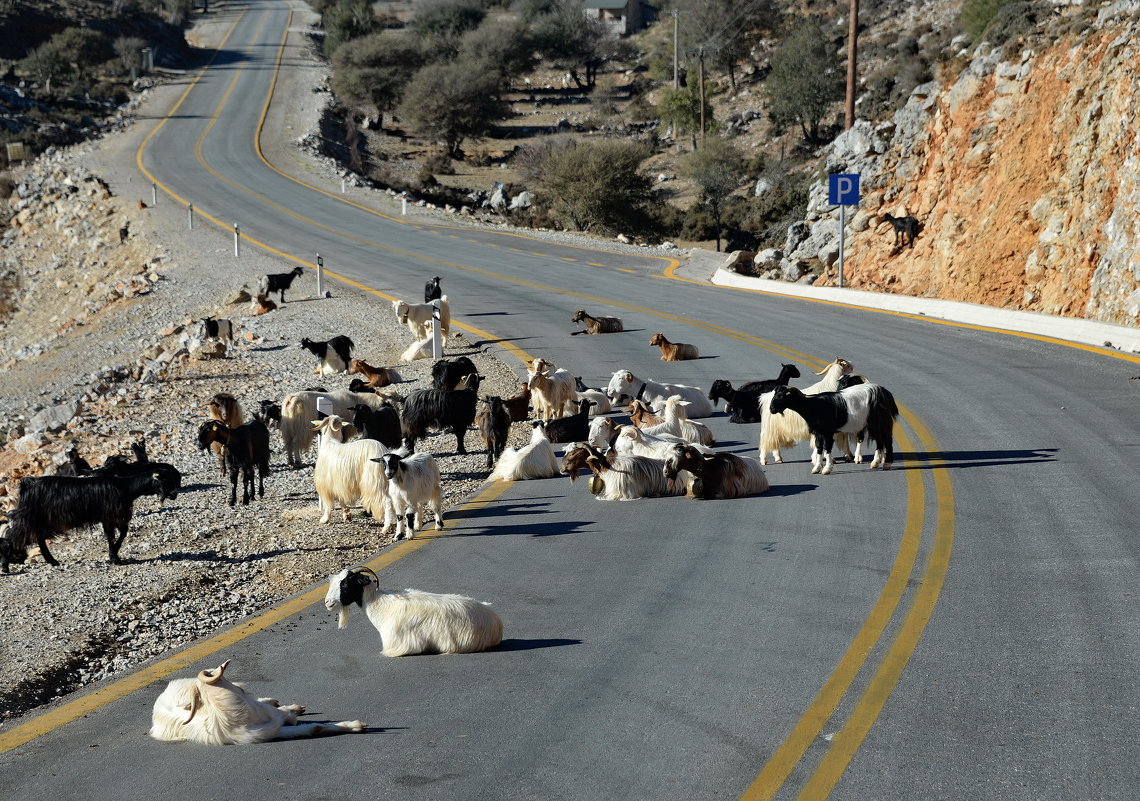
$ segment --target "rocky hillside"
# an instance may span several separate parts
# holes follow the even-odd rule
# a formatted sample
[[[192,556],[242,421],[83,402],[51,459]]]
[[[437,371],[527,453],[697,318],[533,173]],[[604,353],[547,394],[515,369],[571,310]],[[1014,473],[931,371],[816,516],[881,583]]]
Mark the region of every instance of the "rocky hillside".
[[[1140,176],[1134,107],[1140,92],[1140,2],[1124,0],[1103,6],[1086,34],[1009,57],[983,43],[973,50],[967,68],[945,85],[933,82],[919,86],[890,122],[874,126],[862,122],[829,147],[825,172],[854,172],[862,175],[861,207],[849,210],[844,262],[846,286],[966,301],[1130,325],[1140,325]],[[827,205],[826,179],[814,185],[807,221],[793,227],[786,248],[757,255],[760,274],[797,278],[821,261],[828,269],[815,283],[834,284],[837,277],[838,213]],[[881,215],[914,215],[923,227],[912,248],[895,247],[893,231]]]

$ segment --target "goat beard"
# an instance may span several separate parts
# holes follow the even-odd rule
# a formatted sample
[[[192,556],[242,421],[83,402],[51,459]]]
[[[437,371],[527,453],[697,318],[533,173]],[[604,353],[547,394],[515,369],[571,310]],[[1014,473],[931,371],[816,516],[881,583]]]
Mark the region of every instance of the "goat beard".
[[[349,616],[349,607],[341,605],[338,614],[338,629],[343,629],[347,627]]]

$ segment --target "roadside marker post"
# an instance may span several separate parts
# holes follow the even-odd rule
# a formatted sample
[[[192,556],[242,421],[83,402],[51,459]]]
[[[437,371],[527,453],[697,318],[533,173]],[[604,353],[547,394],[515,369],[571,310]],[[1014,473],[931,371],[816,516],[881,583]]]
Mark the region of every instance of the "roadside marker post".
[[[432,315],[432,349],[433,359],[437,360],[442,358],[441,322],[441,311],[440,300],[436,299],[431,302],[433,310]]]
[[[156,184],[152,182],[152,206],[157,206],[157,188]]]
[[[240,230],[237,222],[233,223],[234,241],[234,254],[235,258],[240,257]]]
[[[191,202],[188,206],[188,228],[192,230],[193,228],[193,212],[194,208]]]
[[[859,205],[860,174],[829,174],[829,205],[839,206],[840,213],[839,226],[838,286],[842,288],[844,284],[844,249],[845,205]]]
[[[323,259],[318,252],[316,255],[317,271],[317,298],[324,298],[323,283]]]
[[[403,192],[401,195],[402,205],[402,215],[407,216],[407,193]]]

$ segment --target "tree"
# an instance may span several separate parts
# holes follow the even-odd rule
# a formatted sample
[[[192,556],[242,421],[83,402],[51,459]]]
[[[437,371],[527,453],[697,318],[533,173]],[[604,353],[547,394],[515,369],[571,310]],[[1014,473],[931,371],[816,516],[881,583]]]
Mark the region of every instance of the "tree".
[[[121,37],[116,39],[113,45],[114,52],[119,59],[124,71],[129,74],[132,80],[138,77],[141,64],[141,52],[147,45],[145,40],[138,37]]]
[[[454,52],[458,51],[458,41],[466,32],[476,29],[484,19],[486,13],[480,0],[418,0],[410,26],[421,37],[433,41],[437,46],[445,48]]]
[[[341,45],[333,54],[332,88],[337,97],[349,104],[374,108],[379,113],[382,126],[384,112],[395,110],[400,101],[406,86],[418,69],[424,65],[426,59],[418,39],[410,35],[389,35],[382,33],[374,33]]]
[[[335,5],[327,6],[322,15],[322,24],[325,31],[324,50],[325,54],[330,56],[342,45],[351,40],[363,37],[376,31],[380,26],[370,3],[365,0],[340,0]]]
[[[821,122],[835,102],[842,100],[844,93],[844,75],[834,48],[817,25],[809,23],[799,26],[776,50],[771,57],[771,70],[765,87],[769,101],[772,120],[780,127],[798,123],[805,138],[812,142],[819,140]]]
[[[536,18],[533,29],[538,50],[557,66],[568,70],[579,89],[593,88],[598,71],[607,61],[625,59],[633,56],[632,45],[611,33],[600,20],[584,15],[582,0],[559,0],[553,10]],[[579,67],[585,71],[585,81],[579,76]]]
[[[508,106],[501,98],[502,75],[490,65],[461,57],[455,61],[430,64],[418,71],[407,86],[397,112],[416,131],[436,136],[443,140],[450,156],[461,159],[460,146],[465,139],[481,137],[491,130],[493,122],[508,115]]]
[[[66,80],[73,75],[73,68],[70,54],[61,48],[53,38],[33,50],[21,63],[22,68],[32,75],[34,79],[43,83],[46,91],[50,93],[52,89],[52,83]]]
[[[112,57],[112,49],[110,43],[102,33],[88,28],[70,27],[54,35],[51,40],[60,51],[68,54],[71,61],[75,66],[80,78],[83,78],[90,69],[104,63]]]
[[[460,41],[459,50],[463,57],[493,66],[506,81],[531,71],[537,62],[535,42],[528,26],[519,21],[502,19],[486,22],[476,29],[466,33]]]
[[[697,147],[697,134],[700,130],[701,106],[698,87],[691,83],[677,90],[666,89],[662,94],[658,109],[661,121],[672,127],[677,135],[689,134],[693,149]],[[707,131],[717,129],[709,99],[705,97],[705,126]]]
[[[623,228],[632,230],[643,226],[652,200],[652,182],[640,169],[641,163],[652,154],[645,143],[621,141],[581,141],[571,140],[559,146],[545,148],[535,170],[552,213],[572,229],[613,231]]]
[[[699,146],[682,160],[681,173],[695,182],[700,192],[701,200],[712,212],[715,224],[716,250],[720,252],[720,239],[723,203],[740,186],[744,168],[743,154],[730,142],[718,136],[709,136]]]
[[[713,68],[722,70],[728,75],[733,91],[736,90],[735,65],[749,54],[752,45],[750,39],[758,30],[774,28],[777,21],[778,12],[772,0],[682,0],[678,5],[683,14],[679,27],[683,49],[707,48],[708,61]]]

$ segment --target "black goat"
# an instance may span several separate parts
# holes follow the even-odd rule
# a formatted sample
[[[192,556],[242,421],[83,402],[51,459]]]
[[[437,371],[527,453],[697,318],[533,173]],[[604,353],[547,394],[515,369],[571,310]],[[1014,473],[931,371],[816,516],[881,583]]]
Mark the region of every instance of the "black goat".
[[[61,464],[56,469],[55,476],[79,476],[88,475],[93,471],[90,465],[84,458],[80,456],[76,445],[72,443],[66,452],[67,461]]]
[[[894,246],[899,249],[900,243],[913,248],[913,243],[921,228],[920,220],[912,216],[895,217],[888,212],[882,216],[882,220],[891,224],[895,234]]]
[[[256,467],[258,475],[257,497],[264,497],[264,478],[270,472],[269,461],[270,452],[268,428],[259,420],[249,421],[232,429],[217,421],[211,420],[202,424],[199,430],[198,443],[200,450],[206,450],[213,442],[219,442],[225,446],[225,459],[231,483],[230,507],[236,506],[236,489],[239,471],[242,475],[243,491],[243,505],[247,505],[254,496],[254,472]]]
[[[425,303],[429,303],[442,297],[442,291],[440,285],[441,277],[435,276],[425,284]]]
[[[812,473],[829,474],[834,464],[831,453],[837,433],[858,434],[861,442],[867,435],[876,441],[876,453],[869,466],[889,470],[893,462],[893,427],[899,411],[893,396],[887,389],[874,384],[864,383],[840,391],[806,395],[793,387],[776,387],[770,406],[771,414],[777,414],[790,408],[805,419],[813,441],[813,464]],[[862,461],[857,447],[854,462]]]
[[[404,444],[409,452],[415,452],[415,442],[424,436],[429,428],[449,429],[455,434],[457,443],[457,454],[466,455],[464,440],[467,429],[471,426],[476,416],[478,374],[470,374],[463,378],[455,390],[419,389],[409,394],[405,402],[401,419],[404,431]]]
[[[551,442],[559,443],[568,442],[583,442],[589,440],[589,407],[596,404],[592,401],[585,398],[577,402],[579,409],[575,414],[547,421],[545,428],[547,435]]]
[[[435,389],[444,390],[453,390],[464,376],[479,373],[475,365],[467,356],[460,356],[452,360],[441,359],[432,365],[432,385]]]
[[[330,373],[342,373],[347,371],[351,361],[354,344],[349,337],[342,335],[332,337],[326,341],[313,341],[307,338],[301,339],[300,346],[314,354],[320,361],[320,366],[316,372],[322,375]]]
[[[364,404],[359,404],[349,407],[349,411],[353,411],[352,424],[360,433],[362,438],[377,440],[389,448],[395,449],[399,447],[403,438],[403,432],[399,413],[393,405],[386,400],[376,409]]]
[[[485,405],[478,413],[475,422],[481,433],[484,442],[487,447],[487,469],[492,469],[496,460],[500,457],[507,443],[510,431],[511,417],[505,406],[501,397],[497,396],[484,397]]]
[[[165,495],[174,499],[181,487],[182,476],[180,471],[172,465],[167,463],[150,461],[146,454],[144,442],[133,443],[131,447],[136,459],[132,462],[117,454],[109,456],[101,466],[90,471],[92,477],[132,477],[149,474],[156,474],[164,484]]]
[[[285,303],[284,294],[285,290],[289,289],[294,279],[303,274],[304,269],[299,266],[287,273],[282,273],[266,274],[264,283],[265,289],[264,294],[267,296],[275,291],[279,292],[281,302]]]
[[[255,418],[268,425],[272,424],[274,427],[279,428],[281,423],[281,404],[270,400],[261,400],[259,403],[259,412],[255,414]]]
[[[142,495],[156,495],[163,499],[176,497],[177,490],[171,492],[162,477],[155,471],[131,476],[51,477],[31,477],[22,479],[19,486],[19,503],[12,513],[7,537],[0,541],[0,570],[8,572],[9,563],[26,563],[28,547],[37,544],[46,563],[55,566],[59,564],[48,549],[47,542],[72,529],[83,526],[101,524],[108,544],[109,561],[120,565],[119,550],[126,536],[133,513],[133,502]]]
[[[797,378],[801,375],[795,364],[783,364],[779,376],[775,379],[748,382],[735,391],[729,381],[720,379],[714,381],[707,396],[716,405],[722,398],[726,403],[726,410],[730,412],[730,421],[737,424],[761,422],[760,396],[773,390],[778,386],[787,386],[791,378]]]

